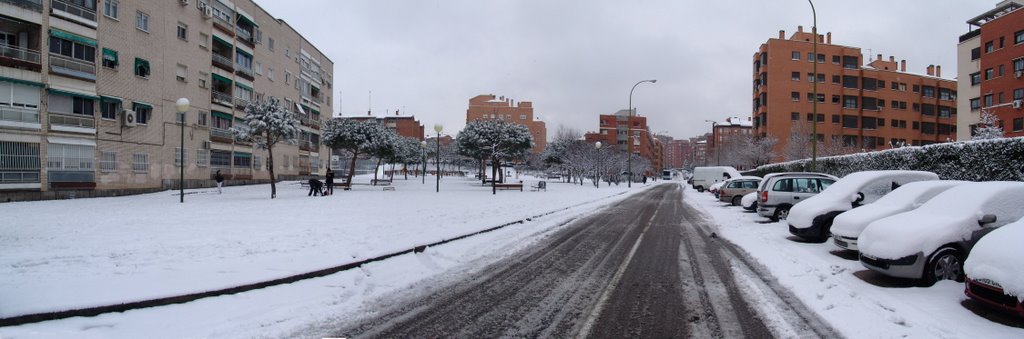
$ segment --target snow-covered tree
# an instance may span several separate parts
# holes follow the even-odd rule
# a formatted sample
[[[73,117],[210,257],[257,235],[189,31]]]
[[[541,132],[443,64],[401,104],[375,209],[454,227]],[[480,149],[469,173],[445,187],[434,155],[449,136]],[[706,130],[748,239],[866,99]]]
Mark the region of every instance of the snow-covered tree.
[[[359,156],[368,154],[376,147],[381,146],[381,139],[389,137],[389,132],[386,128],[375,122],[368,122],[356,121],[349,119],[331,119],[325,124],[322,139],[324,144],[336,150],[341,150],[349,152],[352,156],[347,176],[347,182],[351,183],[355,171],[356,161]]]
[[[492,180],[498,178],[501,162],[525,158],[533,146],[532,135],[526,126],[507,122],[503,120],[475,120],[468,123],[464,129],[457,136],[456,143],[459,154],[478,159],[488,159],[492,165]],[[496,188],[492,182],[492,194],[496,194]]]
[[[812,154],[811,137],[811,131],[804,123],[794,123],[791,128],[790,134],[783,152],[783,156],[786,161],[790,161],[811,158]]]
[[[419,140],[415,138],[398,136],[394,143],[394,153],[386,160],[392,164],[392,180],[394,174],[395,164],[402,164],[406,179],[408,179],[408,173],[407,168],[409,163],[417,163],[420,161],[422,153],[422,147]]]
[[[1004,137],[1004,131],[999,121],[1000,121],[996,115],[988,110],[982,109],[979,124],[972,139],[973,140],[995,139]]]
[[[232,128],[232,132],[238,139],[252,142],[256,148],[267,150],[268,154],[266,165],[269,171],[271,187],[271,199],[276,198],[276,177],[274,171],[273,147],[280,142],[294,143],[299,132],[299,122],[295,117],[292,112],[281,106],[279,100],[273,97],[263,100],[259,100],[249,103],[245,108],[246,113],[242,125]]]

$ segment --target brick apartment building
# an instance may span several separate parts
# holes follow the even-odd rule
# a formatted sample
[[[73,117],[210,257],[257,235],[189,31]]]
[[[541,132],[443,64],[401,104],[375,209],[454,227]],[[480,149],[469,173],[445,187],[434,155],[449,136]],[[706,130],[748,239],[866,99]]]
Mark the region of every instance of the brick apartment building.
[[[532,102],[526,101],[515,102],[511,98],[499,97],[492,94],[485,94],[476,96],[470,99],[467,111],[467,121],[492,119],[503,120],[523,125],[529,129],[533,138],[534,146],[531,152],[533,154],[540,154],[546,147],[546,127],[544,122],[539,120],[535,119],[532,104]]]
[[[817,138],[820,146],[827,143],[841,146],[847,151],[874,150],[888,148],[894,145],[923,145],[956,139],[957,89],[954,81],[941,78],[941,66],[928,66],[925,74],[907,73],[905,60],[897,61],[891,56],[885,61],[880,54],[864,67],[860,48],[832,44],[831,33],[817,35],[817,56],[812,51],[813,34],[800,28],[786,40],[784,31],[779,31],[778,38],[768,39],[753,55],[753,126],[755,134],[761,136],[773,136],[779,139],[775,151],[780,161],[791,133],[802,128],[810,136],[812,119],[817,125]],[[812,82],[817,82],[818,97],[813,99]],[[812,114],[813,100],[817,100],[817,117]],[[817,61],[817,75],[811,70]]]
[[[635,154],[650,161],[652,169],[659,171],[664,168],[664,146],[650,131],[646,117],[635,114],[630,116],[630,110],[624,109],[610,115],[599,115],[599,132],[591,132],[584,135],[586,142],[593,143],[600,141],[605,145],[617,145],[623,151],[631,151]],[[627,141],[632,138],[632,145]]]
[[[733,166],[738,169],[742,170],[746,169],[746,164],[730,163],[728,154],[723,159],[722,152],[731,152],[730,146],[738,145],[743,138],[751,136],[752,132],[752,118],[731,117],[719,122],[712,123],[712,136],[708,144],[708,155],[713,163],[717,165]]]
[[[996,7],[967,21],[972,30],[960,37],[958,48],[958,70],[961,75],[958,80],[958,89],[961,94],[958,105],[961,111],[971,113],[958,115],[957,134],[959,139],[968,139],[972,136],[980,120],[981,111],[986,110],[996,115],[1003,127],[1005,136],[1024,136],[1024,13],[1022,1],[1009,0],[1000,2]]]
[[[300,117],[302,131],[299,144],[275,147],[275,172],[281,177],[294,177],[319,172],[321,156],[327,149],[319,144],[321,112],[332,112],[330,93],[333,63],[284,21],[275,18],[250,0],[136,1],[92,0],[0,0],[0,88],[0,198],[12,200],[133,193],[177,187],[180,168],[184,166],[186,187],[211,186],[213,173],[219,169],[229,180],[269,181],[265,152],[234,138],[228,130],[241,122],[246,104],[255,99],[274,96]],[[182,116],[175,111],[176,99],[188,98],[192,107]],[[184,150],[179,144],[184,127]],[[184,165],[178,159],[184,153]]]
[[[396,111],[396,115],[392,116],[376,117],[372,116],[358,117],[342,117],[337,119],[348,119],[356,121],[366,121],[375,122],[382,125],[387,128],[392,130],[400,136],[414,138],[423,141],[425,136],[425,131],[424,126],[413,116],[402,116]]]

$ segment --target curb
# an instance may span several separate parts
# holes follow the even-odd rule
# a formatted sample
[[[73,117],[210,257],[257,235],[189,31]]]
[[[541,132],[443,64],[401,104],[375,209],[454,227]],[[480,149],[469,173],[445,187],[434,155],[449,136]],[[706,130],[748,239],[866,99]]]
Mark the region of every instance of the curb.
[[[78,309],[21,315],[12,317],[0,318],[0,327],[13,326],[77,317],[91,317],[107,313],[122,312],[138,309],[185,303],[205,298],[234,294],[321,277],[356,268],[366,264],[384,260],[401,255],[412,253],[420,253],[431,247],[494,231],[511,225],[520,224],[542,217],[583,205],[622,195],[628,192],[623,192],[550,211],[482,230],[443,240],[359,261],[314,271],[266,281],[210,291],[118,304]]]

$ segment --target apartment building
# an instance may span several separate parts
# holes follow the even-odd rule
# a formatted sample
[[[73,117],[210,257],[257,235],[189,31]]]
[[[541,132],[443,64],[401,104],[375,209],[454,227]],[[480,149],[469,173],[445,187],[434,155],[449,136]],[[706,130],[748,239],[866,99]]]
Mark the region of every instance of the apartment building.
[[[533,110],[532,102],[526,101],[521,101],[517,103],[512,98],[498,97],[493,94],[477,95],[470,99],[467,111],[467,121],[492,119],[503,120],[523,125],[529,129],[533,138],[534,146],[530,153],[535,155],[540,154],[546,147],[546,126],[544,122],[535,118]]]
[[[401,116],[397,110],[394,116],[377,117],[369,115],[365,116],[347,117],[343,117],[338,119],[347,119],[364,122],[374,122],[394,131],[397,135],[405,137],[415,138],[420,141],[424,141],[425,131],[424,126],[413,116]]]
[[[274,166],[279,178],[297,177],[320,171],[320,155],[328,150],[319,143],[321,121],[330,116],[333,63],[290,26],[248,0],[119,1],[115,0],[2,0],[0,8],[0,122],[0,198],[15,200],[124,194],[176,188],[183,168],[186,187],[207,186],[218,169],[230,180],[249,182],[269,181],[267,153],[233,137],[229,129],[241,124],[246,103],[274,96],[299,117],[302,131],[297,145],[280,145],[274,148]],[[185,114],[178,114],[174,103],[180,98],[187,98],[191,103]]]
[[[624,109],[610,115],[599,115],[599,131],[584,134],[584,138],[589,143],[600,141],[605,145],[617,145],[622,151],[630,152],[651,162],[652,169],[659,171],[664,167],[664,145],[650,131],[646,117],[635,114],[630,115],[630,110]]]
[[[815,35],[800,28],[787,39],[784,31],[779,31],[778,38],[768,39],[753,55],[753,77],[752,115],[754,134],[761,136],[772,136],[779,139],[775,152],[780,159],[792,133],[805,133],[809,136],[816,127],[819,146],[826,144],[847,152],[882,149],[902,145],[921,145],[956,140],[957,120],[957,88],[955,82],[941,77],[941,66],[928,65],[924,74],[908,73],[906,61],[890,56],[886,61],[880,53],[864,66],[860,48],[833,44],[831,33]],[[817,39],[817,56],[813,51],[813,39]],[[817,97],[812,93],[815,82],[817,86]],[[817,100],[817,114],[812,113]],[[816,62],[817,74],[813,71]]]
[[[958,116],[957,132],[958,138],[965,139],[972,137],[980,121],[981,110],[989,111],[998,117],[1003,128],[1005,136],[1024,136],[1024,9],[1024,1],[1008,0],[1001,2],[994,8],[967,21],[971,30],[960,37],[958,48],[958,69],[961,75],[958,80],[958,88],[961,94],[958,104],[959,110],[971,113]]]
[[[747,169],[748,164],[739,163],[730,154],[726,154],[723,161],[723,153],[735,152],[737,147],[742,147],[742,143],[743,139],[752,135],[752,118],[729,117],[722,121],[717,121],[712,123],[712,136],[708,145],[709,151],[709,155],[713,157],[713,162],[717,165],[723,165],[732,166],[738,169],[743,170]]]

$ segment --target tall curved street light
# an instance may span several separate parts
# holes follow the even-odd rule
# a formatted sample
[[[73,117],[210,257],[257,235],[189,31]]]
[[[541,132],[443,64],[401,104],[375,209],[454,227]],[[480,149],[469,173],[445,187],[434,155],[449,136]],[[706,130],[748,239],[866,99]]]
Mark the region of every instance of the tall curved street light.
[[[812,81],[812,139],[812,160],[810,170],[812,172],[816,171],[817,141],[817,132],[816,134],[817,118],[817,66],[818,62],[817,45],[818,37],[816,29],[816,12],[812,1],[808,0],[811,6],[813,19],[812,28],[813,39],[812,48],[813,52],[812,67],[812,72],[814,73],[814,77]]]
[[[658,80],[653,79],[649,80],[643,80],[638,82],[632,86],[629,97],[629,109],[627,135],[627,169],[628,177],[627,186],[631,188],[631,184],[633,176],[631,164],[633,155],[632,147],[633,143],[632,128],[632,119],[634,111],[635,111],[632,105],[632,96],[635,89],[639,84],[647,82],[654,84]]]
[[[179,162],[180,174],[179,186],[180,194],[180,203],[184,203],[184,175],[185,159],[184,136],[184,128],[186,120],[185,115],[190,105],[190,101],[186,98],[182,97],[177,100],[175,104],[176,109],[180,117],[180,131],[181,129],[180,142]]]
[[[436,165],[437,172],[436,173],[436,192],[439,192],[439,185],[441,173],[440,170],[440,133],[443,129],[443,124],[435,124],[434,129],[437,134],[437,144]]]

